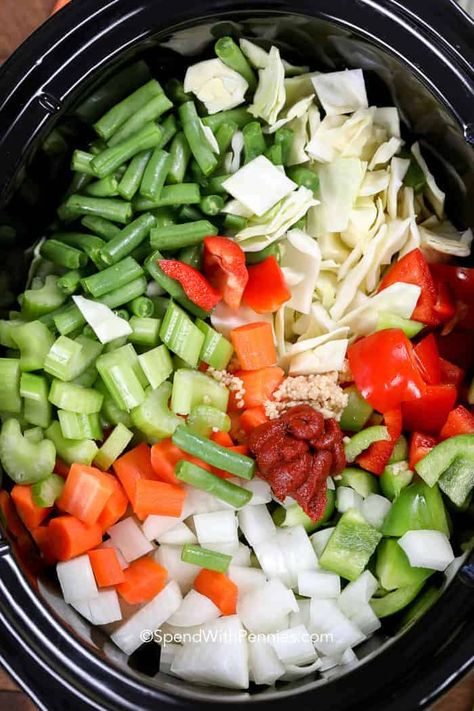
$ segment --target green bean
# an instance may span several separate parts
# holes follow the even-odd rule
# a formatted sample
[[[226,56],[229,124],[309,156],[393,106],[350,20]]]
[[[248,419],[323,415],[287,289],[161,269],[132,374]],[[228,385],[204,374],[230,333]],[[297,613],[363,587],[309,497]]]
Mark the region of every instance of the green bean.
[[[160,207],[169,206],[179,206],[185,204],[197,204],[200,200],[200,194],[199,185],[192,183],[181,183],[183,184],[165,186],[161,192],[159,199],[155,201],[144,198],[140,196],[136,196],[133,201],[133,209],[138,212],[143,211],[153,210]]]
[[[150,275],[162,289],[163,289],[178,303],[186,310],[199,318],[206,319],[209,314],[191,301],[186,295],[180,284],[175,280],[164,274],[160,267],[158,262],[164,259],[163,255],[157,250],[147,258],[144,266]]]
[[[217,235],[218,231],[216,227],[206,220],[201,220],[196,222],[184,223],[161,228],[156,228],[151,231],[150,238],[150,243],[153,249],[173,250],[199,243],[207,236],[213,235]]]
[[[238,129],[237,123],[233,122],[225,122],[220,125],[216,131],[215,137],[219,147],[219,152],[221,156],[224,156],[231,144],[232,139]]]
[[[293,145],[294,135],[292,130],[286,127],[282,127],[275,132],[274,144],[281,147],[283,165],[287,165],[290,156],[292,145]]]
[[[192,95],[185,92],[184,89],[183,84],[179,79],[173,78],[167,82],[165,86],[165,90],[170,99],[176,104],[181,104],[186,102],[192,99]]]
[[[191,154],[189,146],[183,132],[179,132],[174,136],[170,149],[171,163],[167,178],[167,183],[177,184],[182,183],[184,178]]]
[[[147,150],[138,154],[130,161],[122,178],[118,186],[118,191],[121,197],[126,200],[131,200],[138,191],[142,180],[145,169],[152,154],[152,150]]]
[[[127,256],[147,238],[156,221],[153,215],[147,213],[140,216],[127,226],[115,237],[106,244],[101,252],[101,257],[105,264],[109,265],[114,264]]]
[[[162,122],[161,127],[163,132],[162,137],[156,147],[162,148],[170,141],[177,132],[178,126],[175,116],[171,114]]]
[[[236,232],[236,233],[242,230],[247,226],[248,220],[244,217],[227,213],[224,219],[224,225],[227,230]]]
[[[193,180],[201,185],[205,180],[206,182],[206,177],[200,167],[195,158],[192,158],[190,162],[189,169]]]
[[[148,123],[156,120],[165,112],[172,108],[172,104],[163,92],[153,98],[135,113],[131,115],[129,119],[118,129],[108,141],[109,146],[113,147],[126,140],[144,127]]]
[[[140,188],[140,194],[153,201],[158,200],[167,177],[171,162],[171,157],[169,153],[160,148],[155,148],[151,157],[146,166]]]
[[[153,316],[156,318],[163,318],[168,308],[170,301],[168,297],[164,296],[153,296],[149,297],[153,303],[154,307],[154,312]]]
[[[83,251],[99,269],[103,267],[103,264],[100,258],[100,252],[105,243],[105,242],[98,237],[97,236],[74,232],[68,233],[55,233],[52,238],[65,244]]]
[[[58,219],[62,222],[69,223],[74,221],[79,216],[76,210],[72,209],[71,207],[67,205],[67,200],[66,202],[61,204],[57,209],[57,213]],[[68,194],[68,198],[72,196]]]
[[[130,315],[127,309],[123,308],[124,309],[117,309],[114,311],[115,315],[127,321],[131,320],[130,319]]]
[[[179,261],[187,264],[197,269],[197,270],[201,270],[202,260],[202,244],[197,244],[182,248],[180,251],[178,257]]]
[[[203,215],[201,211],[192,205],[184,205],[181,209],[178,214],[178,220],[181,222],[188,222],[197,221],[203,219]]]
[[[87,262],[87,255],[75,248],[57,240],[48,239],[41,245],[40,252],[41,256],[57,265],[70,269],[77,269],[85,266]]]
[[[245,126],[242,130],[244,145],[245,164],[249,162],[265,152],[266,148],[265,140],[260,123],[256,121],[252,121]]]
[[[120,228],[112,222],[102,217],[90,215],[82,218],[81,224],[92,232],[106,241],[108,241],[120,233]]]
[[[120,102],[111,109],[94,124],[95,131],[105,140],[109,140],[122,125],[143,108],[149,101],[163,93],[162,87],[156,80],[152,79]]]
[[[169,207],[165,207],[155,209],[152,214],[153,214],[156,220],[156,228],[167,226],[175,223],[176,221],[175,216],[173,212]]]
[[[107,143],[103,140],[101,138],[97,138],[90,144],[89,149],[90,153],[94,156],[97,156],[107,148]]]
[[[105,269],[98,273],[93,274],[82,279],[81,283],[85,291],[95,298],[100,297],[107,293],[123,286],[137,278],[143,274],[143,270],[139,264],[131,257],[126,257],[121,261]]]
[[[141,264],[148,257],[150,250],[149,240],[146,240],[143,242],[131,252],[130,256],[134,259]]]
[[[64,294],[71,295],[75,293],[79,287],[81,279],[84,277],[84,271],[77,269],[73,269],[64,274],[58,279],[57,286]]]
[[[113,147],[109,147],[93,159],[91,165],[96,175],[101,178],[112,173],[125,163],[131,159],[137,154],[145,150],[156,147],[159,143],[163,134],[163,129],[155,123],[148,123],[141,130],[129,138]]]
[[[230,36],[219,38],[215,45],[215,52],[222,62],[232,69],[237,72],[247,81],[250,91],[254,91],[257,85],[257,79],[254,71],[238,46]]]
[[[210,128],[215,134],[222,123],[227,123],[232,122],[237,124],[238,128],[242,129],[246,124],[253,120],[252,115],[248,113],[247,109],[241,107],[223,111],[203,118],[203,123]]]
[[[92,215],[102,217],[111,221],[125,224],[129,222],[133,214],[132,207],[130,202],[125,202],[119,199],[109,198],[98,198],[79,195],[72,195],[66,200],[65,207],[77,216],[84,215]]]
[[[274,144],[268,148],[265,152],[265,156],[275,165],[283,165],[283,153],[282,146],[278,144]]]
[[[145,277],[141,276],[128,283],[109,292],[97,300],[112,309],[115,309],[126,304],[145,293],[147,286],[147,281]]]
[[[227,194],[227,190],[223,187],[223,183],[230,177],[230,174],[226,174],[219,176],[214,176],[209,178],[205,186],[203,186],[203,191],[207,194]]]
[[[286,172],[288,177],[298,185],[303,186],[313,191],[313,192],[317,190],[319,186],[319,180],[318,175],[311,170],[300,166],[293,166],[288,168]]]
[[[184,426],[179,426],[176,430],[172,437],[173,443],[185,452],[199,458],[210,465],[218,468],[245,479],[252,479],[254,475],[256,466],[255,461],[249,457],[235,452],[193,432]]]
[[[202,198],[200,204],[200,209],[205,215],[214,216],[218,215],[222,210],[224,206],[224,198],[220,195],[207,195]]]
[[[227,571],[232,560],[232,556],[227,554],[222,553],[191,544],[186,544],[182,546],[181,556],[181,560],[187,563],[193,564],[208,570],[212,570],[223,573]]]
[[[103,178],[95,181],[86,186],[84,191],[86,195],[97,197],[113,197],[118,195],[118,181],[112,174]]]
[[[246,252],[245,256],[247,264],[256,264],[261,262],[270,256],[274,256],[279,263],[280,259],[280,246],[276,243],[272,243],[267,247],[257,252]]]
[[[85,173],[75,172],[67,190],[65,194],[65,198],[66,198],[73,194],[82,192],[86,186],[90,183],[95,176],[89,175]]]
[[[179,106],[179,115],[183,126],[183,130],[192,153],[205,176],[210,175],[216,167],[218,162],[216,157],[211,148],[203,130],[194,102],[189,101]]]
[[[89,175],[94,177],[95,174],[91,166],[91,163],[94,157],[92,153],[80,150],[75,150],[72,157],[71,162],[71,170]]]
[[[144,318],[148,318],[153,316],[155,309],[153,301],[149,298],[145,296],[139,296],[131,301],[128,306],[132,314],[137,317]]]

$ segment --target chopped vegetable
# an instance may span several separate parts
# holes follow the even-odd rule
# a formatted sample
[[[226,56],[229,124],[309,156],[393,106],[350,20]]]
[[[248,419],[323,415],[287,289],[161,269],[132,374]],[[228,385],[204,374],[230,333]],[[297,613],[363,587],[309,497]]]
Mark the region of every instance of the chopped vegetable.
[[[259,322],[234,328],[230,334],[231,340],[242,368],[245,370],[254,370],[275,365],[277,360],[275,348],[273,341],[272,327],[266,322]]]
[[[133,561],[123,572],[123,581],[117,585],[117,591],[122,598],[129,604],[137,604],[147,602],[153,599],[164,589],[168,575],[167,571],[150,557],[146,557]]]
[[[238,591],[237,586],[223,573],[212,570],[202,569],[194,581],[194,589],[198,592],[207,597],[220,609],[223,615],[231,615],[236,612],[237,596]]]
[[[109,587],[117,585],[125,581],[125,576],[118,559],[116,552],[113,548],[101,548],[87,552],[94,575],[98,587]]]
[[[169,277],[178,281],[189,299],[198,306],[206,311],[210,311],[217,304],[221,297],[218,293],[198,270],[186,264],[175,260],[160,260],[159,265],[163,272]]]
[[[224,302],[230,307],[234,309],[239,307],[248,279],[248,273],[245,263],[245,255],[242,249],[235,242],[223,237],[205,237],[204,243],[203,270],[212,285],[216,288]]]

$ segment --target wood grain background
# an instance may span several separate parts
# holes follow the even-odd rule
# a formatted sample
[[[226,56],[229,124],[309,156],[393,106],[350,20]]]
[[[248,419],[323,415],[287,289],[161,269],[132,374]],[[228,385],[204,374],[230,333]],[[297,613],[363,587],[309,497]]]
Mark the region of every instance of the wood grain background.
[[[4,61],[15,48],[48,17],[54,4],[55,0],[0,0],[0,63]],[[474,671],[433,707],[432,711],[472,711],[474,704]],[[18,688],[10,678],[0,669],[0,711],[35,711],[35,705]],[[383,711],[383,702],[380,709]]]

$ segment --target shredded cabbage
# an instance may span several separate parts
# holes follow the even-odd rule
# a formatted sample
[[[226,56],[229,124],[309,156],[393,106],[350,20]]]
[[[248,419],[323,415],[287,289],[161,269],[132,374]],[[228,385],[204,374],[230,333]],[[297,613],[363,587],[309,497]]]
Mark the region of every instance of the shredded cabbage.
[[[276,47],[272,47],[269,53],[267,65],[259,71],[259,80],[257,88],[255,92],[253,102],[249,108],[249,112],[254,116],[262,119],[270,124],[275,124],[279,113],[285,104],[284,67],[280,57],[279,51]]]
[[[363,73],[361,69],[356,69],[336,72],[318,74],[313,76],[312,80],[319,100],[327,115],[331,116],[335,115],[351,113],[360,108],[368,108],[368,103]]]
[[[207,60],[190,66],[187,70],[184,81],[184,91],[194,93],[204,104],[210,115],[220,111],[233,108],[243,103],[248,84],[246,80],[240,74],[223,63],[220,59]]]
[[[437,186],[435,179],[429,169],[427,164],[422,155],[418,142],[412,145],[411,150],[417,162],[424,174],[426,181],[426,186],[425,191],[428,198],[435,211],[438,218],[442,219],[444,212],[445,193]]]
[[[290,286],[289,275],[296,275],[297,279],[291,286],[291,297],[286,305],[302,313],[309,313],[311,306],[314,290],[318,279],[321,260],[321,253],[317,242],[304,232],[296,229],[288,231],[284,244],[284,252],[281,265],[286,281]]]

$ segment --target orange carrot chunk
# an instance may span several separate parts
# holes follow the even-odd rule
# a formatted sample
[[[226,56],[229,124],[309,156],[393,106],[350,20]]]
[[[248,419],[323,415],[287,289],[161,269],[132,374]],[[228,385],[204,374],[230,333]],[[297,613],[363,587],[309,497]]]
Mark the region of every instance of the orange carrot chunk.
[[[274,367],[267,367],[256,370],[248,371],[238,371],[235,375],[242,380],[245,391],[244,400],[245,408],[251,408],[264,405],[265,401],[269,400],[274,392],[284,379],[284,371],[275,365]]]
[[[112,484],[113,491],[101,513],[97,520],[103,531],[107,530],[121,519],[124,515],[127,509],[129,502],[122,486],[116,477],[112,475],[108,475]]]
[[[65,561],[80,555],[98,546],[102,541],[102,530],[99,524],[86,525],[76,517],[69,515],[65,515],[52,519],[48,525],[48,530],[51,541],[51,553],[56,560]]]
[[[114,462],[113,467],[114,471],[121,483],[130,502],[134,505],[136,484],[139,479],[157,479],[151,461],[151,452],[150,448],[147,444],[142,443],[119,458]]]
[[[116,552],[114,548],[99,548],[88,552],[91,565],[98,587],[110,587],[121,583],[125,581],[124,573],[120,565]]]
[[[49,530],[49,525],[40,525],[31,532],[32,537],[43,558],[46,565],[53,565],[57,560],[54,553],[53,544]]]
[[[253,429],[267,421],[268,419],[263,406],[258,406],[256,407],[248,408],[241,414],[240,419],[240,426],[243,431],[248,435]]]
[[[220,431],[211,433],[210,439],[220,445],[226,447],[233,447],[234,443],[230,435],[226,432]]]
[[[234,329],[230,333],[230,337],[240,363],[243,370],[255,370],[275,365],[277,358],[273,337],[272,328],[269,322],[254,322],[256,323],[247,324]]]
[[[10,495],[4,490],[0,490],[0,521],[8,534],[14,538],[19,538],[27,534],[26,529],[19,516]]]
[[[114,488],[111,476],[94,467],[90,467],[83,464],[75,463],[71,466],[62,494],[57,502],[58,508],[76,517],[89,526],[96,523],[109,499],[114,492]]]
[[[53,509],[38,506],[33,500],[32,495],[32,485],[15,485],[11,492],[11,496],[19,516],[28,530],[31,531],[38,527]]]
[[[202,569],[194,580],[194,589],[211,600],[221,611],[225,615],[235,614],[236,610],[238,587],[223,573],[205,569]]]
[[[175,471],[176,464],[181,460],[190,461],[210,471],[210,466],[206,463],[184,452],[174,444],[169,437],[152,446],[151,451],[151,462],[155,475],[159,480],[173,484],[180,484],[179,480],[176,478]]]
[[[122,598],[129,604],[137,604],[146,602],[152,599],[164,588],[168,575],[167,570],[149,557],[145,557],[134,561],[123,572],[125,578],[124,582],[117,585],[117,591]]]
[[[138,517],[142,519],[149,515],[158,515],[180,517],[186,493],[184,489],[180,486],[164,482],[142,479],[137,482],[136,487],[134,510]]]

